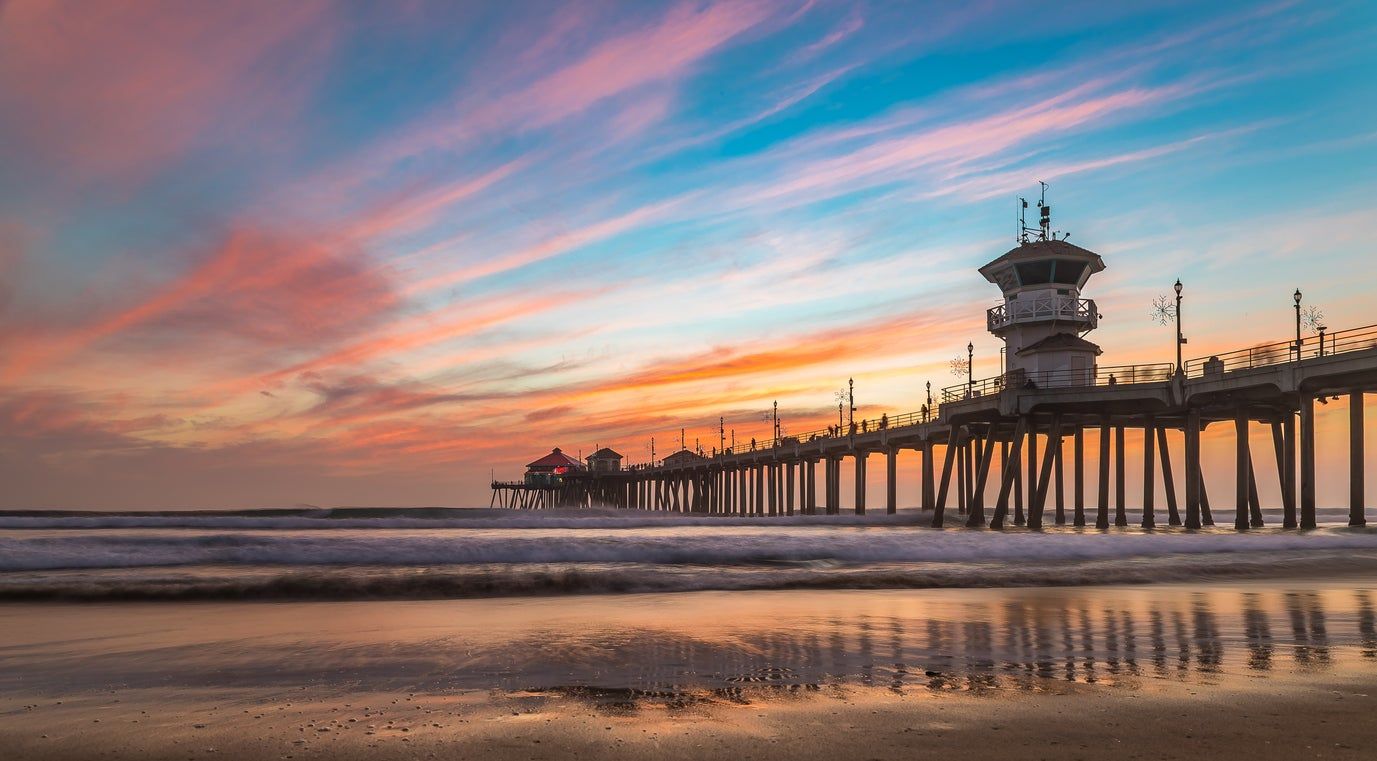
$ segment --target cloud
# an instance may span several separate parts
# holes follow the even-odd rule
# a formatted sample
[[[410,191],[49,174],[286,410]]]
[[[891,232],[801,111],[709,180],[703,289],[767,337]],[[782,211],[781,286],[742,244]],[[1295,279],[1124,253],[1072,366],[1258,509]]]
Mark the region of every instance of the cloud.
[[[12,379],[87,350],[99,342],[120,338],[133,346],[205,357],[227,348],[224,340],[278,350],[317,346],[365,328],[401,305],[389,279],[369,262],[360,250],[344,245],[336,247],[327,239],[294,237],[253,229],[233,230],[193,267],[143,299],[69,329],[49,328],[11,336],[10,353],[0,371],[0,378]]]
[[[39,155],[43,179],[57,172],[80,182],[121,178],[142,181],[215,131],[226,138],[250,127],[259,137],[268,137],[302,106],[302,83],[314,82],[329,47],[333,25],[329,5],[311,0],[285,4],[258,0],[229,3],[146,2],[133,4],[70,3],[57,0],[34,0],[0,4],[0,136],[9,144],[11,162]]]

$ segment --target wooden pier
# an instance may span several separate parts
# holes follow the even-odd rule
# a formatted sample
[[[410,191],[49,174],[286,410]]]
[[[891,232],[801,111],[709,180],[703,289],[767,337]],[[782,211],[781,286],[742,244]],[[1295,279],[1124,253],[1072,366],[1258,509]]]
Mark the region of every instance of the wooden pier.
[[[897,457],[904,449],[920,453],[920,503],[935,527],[950,523],[949,509],[956,508],[967,526],[1042,525],[1046,522],[1103,527],[1166,524],[1193,527],[1214,525],[1223,494],[1211,501],[1201,471],[1200,436],[1212,423],[1231,425],[1236,439],[1234,525],[1238,530],[1264,525],[1259,502],[1249,432],[1254,424],[1270,429],[1280,483],[1284,527],[1315,527],[1315,404],[1344,397],[1349,402],[1350,525],[1365,525],[1363,395],[1377,388],[1377,325],[1326,336],[1325,353],[1296,358],[1290,341],[1189,361],[1179,374],[1169,365],[1098,368],[1091,384],[1030,388],[1019,373],[949,387],[933,411],[891,416],[886,426],[832,436],[836,429],[783,437],[751,450],[721,453],[689,464],[603,473],[574,473],[558,488],[494,482],[494,493],[507,492],[501,504],[512,507],[605,506],[715,515],[766,516],[841,512],[840,475],[847,460],[855,472],[854,512],[867,511],[866,463],[872,452],[886,455],[884,510],[897,510]],[[1143,490],[1135,517],[1128,514],[1125,443],[1131,430],[1141,443]],[[1099,449],[1091,491],[1087,492],[1084,431],[1097,430]],[[1183,433],[1184,452],[1172,453],[1167,431]],[[1165,487],[1165,516],[1155,503],[1157,474]],[[990,479],[997,460],[1000,478]]]
[[[1011,369],[1002,375],[951,386],[921,410],[866,423],[778,438],[751,449],[675,457],[654,466],[614,472],[572,472],[553,486],[493,482],[494,504],[512,507],[607,506],[711,515],[764,516],[841,512],[842,467],[854,468],[854,512],[864,514],[868,506],[866,468],[870,454],[885,454],[885,511],[897,511],[898,454],[908,449],[920,453],[921,506],[936,527],[952,524],[952,510],[967,527],[1058,524],[1153,527],[1161,523],[1196,528],[1226,521],[1225,494],[1209,495],[1202,470],[1201,436],[1210,424],[1230,425],[1236,440],[1233,526],[1241,530],[1263,526],[1255,464],[1249,436],[1255,425],[1270,430],[1286,529],[1316,526],[1315,404],[1346,397],[1349,405],[1350,525],[1365,525],[1363,395],[1377,388],[1377,326],[1304,337],[1299,332],[1300,295],[1297,291],[1297,338],[1187,361],[1168,364],[1103,367],[1096,364],[1099,347],[1083,338],[1100,319],[1094,302],[1079,297],[1087,278],[1105,267],[1099,255],[1056,238],[1045,211],[1038,241],[1026,240],[979,271],[1004,292],[1005,302],[987,312],[989,330],[1005,341]],[[1126,486],[1128,441],[1141,444],[1142,495],[1132,516]],[[1097,431],[1096,473],[1086,474],[1085,430]],[[1169,431],[1181,431],[1182,451],[1172,452]],[[1155,504],[1160,474],[1166,505]],[[1181,304],[1178,282],[1176,318]]]

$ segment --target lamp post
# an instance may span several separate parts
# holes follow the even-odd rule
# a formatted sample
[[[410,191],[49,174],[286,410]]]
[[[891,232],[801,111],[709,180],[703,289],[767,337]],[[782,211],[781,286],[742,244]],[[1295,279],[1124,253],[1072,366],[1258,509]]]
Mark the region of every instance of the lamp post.
[[[968,342],[968,360],[967,364],[968,378],[968,396],[973,393],[973,343]]]
[[[850,425],[854,425],[854,416],[856,409],[854,401],[854,378],[848,378],[848,404],[849,408],[848,415],[848,422]]]
[[[1324,340],[1327,327],[1321,324],[1317,329],[1319,342],[1318,353],[1320,357],[1324,357]]]
[[[1296,356],[1298,362],[1301,358],[1302,341],[1301,330],[1301,311],[1302,293],[1298,288],[1293,292],[1293,297],[1295,312],[1296,338],[1295,344]]]
[[[924,422],[927,422],[932,406],[931,381],[927,381],[925,385],[926,387],[926,403],[923,408],[924,416],[923,414]]]
[[[1178,278],[1174,284],[1175,298],[1175,309],[1174,309],[1176,324],[1176,370],[1178,374],[1183,373],[1182,346],[1187,342],[1182,334],[1181,323],[1181,315],[1182,295],[1183,285]]]

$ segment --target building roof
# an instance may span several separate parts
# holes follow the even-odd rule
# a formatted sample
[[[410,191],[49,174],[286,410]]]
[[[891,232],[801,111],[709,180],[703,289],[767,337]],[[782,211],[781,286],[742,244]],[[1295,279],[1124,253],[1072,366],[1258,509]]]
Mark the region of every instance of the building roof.
[[[1065,349],[1091,351],[1097,356],[1103,352],[1098,345],[1094,343],[1069,333],[1056,333],[1014,352],[1018,355],[1031,354],[1046,351],[1067,350]]]
[[[624,456],[607,447],[602,447],[587,457],[590,459],[606,459],[611,458],[622,459]]]
[[[554,467],[569,466],[582,468],[582,464],[578,460],[563,453],[560,448],[556,447],[548,454],[535,461],[528,464],[527,468],[542,467]]]
[[[686,449],[682,449],[665,457],[663,462],[670,463],[689,460],[696,461],[707,459],[696,453]]]
[[[1082,279],[1103,270],[1105,266],[1099,254],[1066,241],[1055,240],[1036,240],[1022,243],[979,269],[980,274],[990,282],[1006,289],[1013,286],[1009,272],[1016,263],[1032,260],[1040,260],[1052,258],[1075,259],[1087,262],[1086,272]]]

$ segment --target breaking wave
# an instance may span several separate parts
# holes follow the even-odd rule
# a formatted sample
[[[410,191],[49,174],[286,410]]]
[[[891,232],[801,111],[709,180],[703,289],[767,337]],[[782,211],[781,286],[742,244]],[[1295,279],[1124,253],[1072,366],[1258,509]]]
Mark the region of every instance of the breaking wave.
[[[274,568],[248,574],[200,569],[191,572],[114,574],[109,571],[19,574],[0,580],[0,601],[353,600],[390,599],[445,599],[547,595],[690,592],[695,591],[1037,587],[1196,582],[1211,579],[1298,578],[1347,573],[1377,574],[1377,551],[1308,553],[1272,553],[1226,558],[1211,555],[1056,562],[879,564],[856,566],[819,562],[766,567],[657,566],[645,564],[521,565],[417,568],[373,567],[294,569]]]

